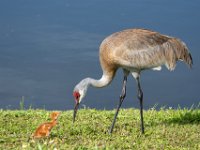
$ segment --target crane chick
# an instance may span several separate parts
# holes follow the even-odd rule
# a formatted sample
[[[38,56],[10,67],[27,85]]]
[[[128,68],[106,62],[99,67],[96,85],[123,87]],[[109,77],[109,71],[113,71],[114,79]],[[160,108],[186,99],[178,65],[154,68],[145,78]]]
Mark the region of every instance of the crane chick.
[[[35,139],[39,138],[48,137],[50,134],[52,128],[57,124],[57,120],[60,114],[60,112],[52,112],[50,115],[51,120],[50,122],[46,122],[40,125],[33,134],[32,137],[33,138],[37,138]]]

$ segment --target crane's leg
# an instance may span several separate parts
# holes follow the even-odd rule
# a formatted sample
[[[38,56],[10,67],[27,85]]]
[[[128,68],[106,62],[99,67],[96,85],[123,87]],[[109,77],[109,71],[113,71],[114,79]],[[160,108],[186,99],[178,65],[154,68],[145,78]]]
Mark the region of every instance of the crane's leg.
[[[141,131],[143,135],[144,133],[144,129],[143,114],[143,94],[140,84],[139,76],[137,77],[136,78],[138,89],[138,98],[140,102],[140,110],[141,124]]]
[[[122,91],[120,97],[119,104],[116,111],[112,124],[109,131],[109,134],[111,134],[113,130],[116,120],[119,110],[126,95],[126,88],[127,76],[124,76],[123,84]]]

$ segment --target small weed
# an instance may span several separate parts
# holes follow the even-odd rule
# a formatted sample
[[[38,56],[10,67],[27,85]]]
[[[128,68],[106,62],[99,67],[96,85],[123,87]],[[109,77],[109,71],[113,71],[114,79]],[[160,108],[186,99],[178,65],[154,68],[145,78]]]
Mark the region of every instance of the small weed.
[[[23,95],[21,99],[19,106],[20,104],[20,110],[24,110],[25,106],[24,108],[24,104],[25,100],[24,101],[25,97]]]

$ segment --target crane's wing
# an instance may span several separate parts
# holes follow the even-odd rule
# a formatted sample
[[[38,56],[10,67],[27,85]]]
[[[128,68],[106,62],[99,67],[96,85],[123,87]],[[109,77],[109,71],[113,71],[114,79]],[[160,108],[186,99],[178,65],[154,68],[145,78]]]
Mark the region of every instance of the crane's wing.
[[[188,65],[192,66],[192,58],[187,47],[185,43],[180,40],[176,38],[160,34],[160,33],[148,30],[142,29],[130,29],[119,32],[113,34],[107,38],[107,46],[109,46],[112,51],[112,52],[116,59],[115,59],[119,64],[120,65],[135,68],[142,69],[153,68],[158,67],[164,64],[166,65],[169,70],[173,70],[175,68],[177,60],[181,60],[185,61]]]
[[[171,37],[160,34],[160,33],[149,30],[143,29],[129,29],[127,30],[126,30],[119,32],[113,34],[107,38],[107,44],[108,42],[110,46],[118,48],[118,47],[122,47],[127,49],[126,50],[134,51],[135,50],[137,51],[146,49],[161,45],[164,43],[166,43]]]

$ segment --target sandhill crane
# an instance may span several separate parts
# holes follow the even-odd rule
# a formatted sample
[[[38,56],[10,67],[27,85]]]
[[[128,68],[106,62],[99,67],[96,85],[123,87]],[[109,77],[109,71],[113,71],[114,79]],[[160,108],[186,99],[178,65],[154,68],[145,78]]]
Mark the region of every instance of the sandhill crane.
[[[110,128],[109,133],[112,133],[117,116],[122,103],[126,95],[126,89],[127,77],[130,72],[135,79],[137,84],[138,92],[138,98],[140,102],[140,108],[141,132],[144,133],[143,112],[143,94],[142,89],[140,83],[140,75],[142,71],[147,69],[160,70],[162,65],[165,65],[169,71],[174,70],[176,65],[176,61],[180,60],[185,62],[191,68],[193,63],[191,55],[185,43],[180,40],[181,39],[160,34],[160,33],[145,29],[125,29],[127,30],[120,31],[113,34],[104,39],[100,46],[99,56],[100,62],[103,72],[102,77],[98,80],[90,78],[86,78],[79,82],[75,87],[73,93],[74,98],[75,96],[75,103],[73,121],[75,121],[75,119],[79,104],[85,95],[89,86],[97,87],[99,88],[107,86],[113,79],[118,68],[122,68],[124,73],[123,83],[122,90],[120,97],[120,101],[115,114],[114,119]]]

